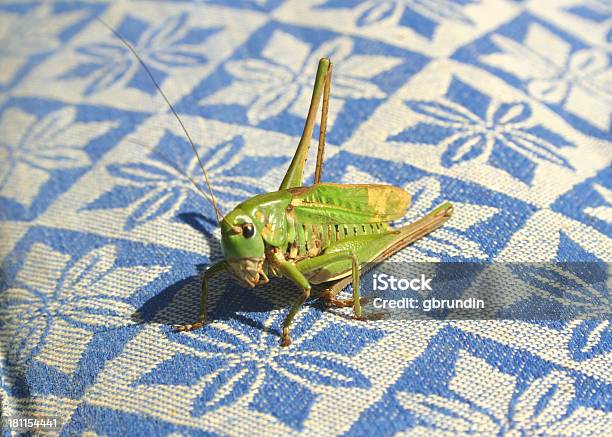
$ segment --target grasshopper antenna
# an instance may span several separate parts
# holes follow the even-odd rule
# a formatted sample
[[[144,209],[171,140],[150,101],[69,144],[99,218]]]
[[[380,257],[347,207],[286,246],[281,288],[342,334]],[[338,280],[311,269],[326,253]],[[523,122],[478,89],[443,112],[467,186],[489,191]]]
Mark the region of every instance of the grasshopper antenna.
[[[126,141],[136,145],[140,146],[156,155],[165,162],[173,168],[177,173],[185,178],[190,181],[196,190],[205,198],[212,203],[210,197],[196,182],[192,177],[188,175],[186,171],[183,170],[173,162],[166,157],[157,152],[151,147],[147,144],[136,139],[128,136],[125,140]]]
[[[115,35],[129,50],[136,58],[142,66],[167,104],[180,125],[186,136],[197,158],[199,166],[202,170],[207,187],[210,194],[210,200],[216,215],[217,220],[220,225],[223,218],[218,208],[208,176],[205,168],[199,154],[193,141],[181,119],[173,106],[161,88],[157,81],[148,67],[129,42],[124,39],[121,34],[103,20],[98,16],[94,17]]]

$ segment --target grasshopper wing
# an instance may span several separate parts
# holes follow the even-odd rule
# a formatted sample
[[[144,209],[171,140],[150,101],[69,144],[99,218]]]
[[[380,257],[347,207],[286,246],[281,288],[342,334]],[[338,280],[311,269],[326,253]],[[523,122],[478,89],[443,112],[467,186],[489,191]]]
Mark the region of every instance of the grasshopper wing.
[[[402,218],[411,202],[411,196],[401,188],[389,185],[367,184],[342,184],[324,183],[306,187],[290,189],[292,196],[291,204],[298,223],[342,223],[346,224],[386,222]]]

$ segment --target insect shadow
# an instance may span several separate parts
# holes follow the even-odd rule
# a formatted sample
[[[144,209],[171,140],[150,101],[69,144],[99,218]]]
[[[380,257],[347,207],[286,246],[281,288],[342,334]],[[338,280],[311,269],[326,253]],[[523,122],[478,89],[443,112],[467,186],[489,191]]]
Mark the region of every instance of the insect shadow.
[[[228,273],[215,277],[209,284],[208,322],[232,319],[262,330],[265,326],[239,313],[252,312],[265,312],[288,309],[293,301],[298,297],[299,291],[290,280],[282,278],[255,290],[242,285]],[[198,273],[173,283],[145,302],[131,316],[132,323],[141,324],[179,325],[188,323],[196,317],[200,303],[200,293],[203,273],[210,264],[209,263],[196,265]],[[206,239],[211,255],[211,263],[215,261],[215,257],[222,257],[220,240],[209,230],[217,225],[216,221],[197,212],[184,212],[177,216],[178,220],[190,226]],[[317,299],[311,302],[311,306],[323,310],[325,305]],[[313,297],[317,297],[324,287],[313,287]],[[280,336],[280,330],[275,330]]]

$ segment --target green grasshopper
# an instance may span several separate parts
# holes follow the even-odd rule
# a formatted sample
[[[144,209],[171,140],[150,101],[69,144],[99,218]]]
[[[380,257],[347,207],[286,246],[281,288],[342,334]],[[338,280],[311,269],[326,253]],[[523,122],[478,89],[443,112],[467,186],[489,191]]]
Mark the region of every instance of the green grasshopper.
[[[176,327],[178,331],[189,331],[203,326],[206,320],[208,283],[211,278],[222,271],[228,271],[249,288],[268,283],[270,276],[289,278],[302,292],[283,321],[281,346],[290,346],[290,325],[304,302],[310,297],[311,285],[337,281],[324,295],[329,305],[342,306],[352,305],[356,319],[362,317],[359,293],[359,276],[362,265],[384,260],[403,248],[442,225],[452,214],[452,204],[443,204],[415,223],[396,229],[389,228],[389,222],[401,218],[410,204],[411,196],[399,187],[376,184],[337,184],[320,182],[325,142],[326,126],[331,81],[332,65],[329,59],[323,58],[319,63],[309,110],[302,136],[295,153],[278,191],[257,195],[241,203],[225,216],[218,215],[221,232],[221,244],[225,259],[209,267],[203,275],[200,310],[196,322]],[[321,93],[323,102],[314,184],[308,187],[303,185],[303,174],[313,132]],[[337,300],[336,295],[347,282],[346,278],[352,279],[353,299]]]
[[[332,70],[330,59],[323,58],[319,62],[308,114],[299,144],[278,191],[257,195],[241,203],[225,216],[220,213],[204,166],[185,126],[146,65],[127,41],[100,19],[99,20],[117,36],[138,59],[177,119],[190,143],[201,167],[210,196],[206,196],[214,208],[221,231],[221,242],[224,260],[210,266],[203,275],[199,313],[194,323],[177,326],[177,331],[189,331],[202,327],[206,322],[208,285],[212,277],[224,271],[232,273],[240,282],[250,287],[268,283],[270,276],[286,277],[302,291],[283,321],[281,346],[290,346],[290,327],[294,318],[311,293],[311,284],[331,283],[322,295],[329,305],[340,307],[352,306],[356,318],[362,318],[359,284],[360,270],[388,258],[403,248],[438,228],[451,216],[454,207],[449,203],[444,203],[416,222],[397,229],[390,228],[389,222],[403,217],[411,201],[410,195],[402,188],[378,184],[348,184],[320,183],[322,170]],[[303,186],[303,175],[313,133],[321,95],[323,99],[317,158],[313,186]],[[352,281],[353,299],[336,300],[337,293]]]

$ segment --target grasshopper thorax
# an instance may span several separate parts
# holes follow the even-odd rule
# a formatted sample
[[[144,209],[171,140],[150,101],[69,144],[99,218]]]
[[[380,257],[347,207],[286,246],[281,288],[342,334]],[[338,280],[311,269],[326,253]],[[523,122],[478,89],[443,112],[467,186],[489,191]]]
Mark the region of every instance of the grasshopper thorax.
[[[265,257],[265,245],[261,233],[256,224],[248,214],[239,207],[224,217],[221,223],[221,241],[223,253],[229,269],[237,279],[251,287],[255,287],[259,282],[267,282],[267,276],[263,269]]]

